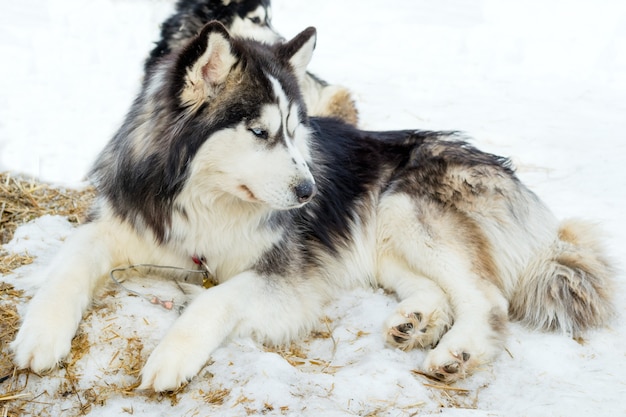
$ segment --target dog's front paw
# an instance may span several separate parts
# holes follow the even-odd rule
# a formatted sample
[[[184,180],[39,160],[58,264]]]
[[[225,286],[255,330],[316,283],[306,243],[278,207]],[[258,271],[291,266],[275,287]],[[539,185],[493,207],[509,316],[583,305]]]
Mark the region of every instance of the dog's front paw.
[[[71,347],[71,341],[77,328],[72,322],[68,323],[52,312],[48,315],[28,314],[15,339],[11,344],[11,349],[14,353],[14,362],[18,368],[25,369],[29,368],[36,373],[40,373],[55,368],[61,360],[69,354]]]
[[[447,305],[435,308],[429,311],[422,311],[424,306],[417,306],[412,300],[408,299],[399,304],[395,312],[386,320],[385,327],[385,335],[387,343],[404,350],[409,350],[415,348],[423,348],[433,346],[437,344],[443,335],[450,327],[452,323],[452,315]]]
[[[197,374],[208,359],[204,350],[193,349],[190,345],[181,340],[173,340],[166,338],[156,348],[152,353],[141,372],[141,383],[138,389],[143,390],[153,390],[157,392],[170,391],[174,391],[189,381]]]

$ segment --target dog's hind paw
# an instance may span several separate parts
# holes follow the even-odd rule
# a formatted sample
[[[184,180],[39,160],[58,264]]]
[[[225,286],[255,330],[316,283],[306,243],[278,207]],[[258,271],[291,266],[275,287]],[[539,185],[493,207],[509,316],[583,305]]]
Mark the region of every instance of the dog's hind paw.
[[[450,352],[447,358],[441,358],[440,362],[427,360],[425,366],[426,373],[438,380],[445,383],[452,383],[460,379],[464,378],[476,368],[476,361],[472,361],[472,355],[467,352]]]
[[[385,333],[386,341],[391,345],[404,350],[409,350],[415,348],[422,348],[434,346],[437,344],[443,335],[450,327],[452,323],[452,316],[447,306],[426,312],[420,312],[419,307],[412,305],[411,300],[405,300],[399,304],[395,312],[386,320],[385,327]]]

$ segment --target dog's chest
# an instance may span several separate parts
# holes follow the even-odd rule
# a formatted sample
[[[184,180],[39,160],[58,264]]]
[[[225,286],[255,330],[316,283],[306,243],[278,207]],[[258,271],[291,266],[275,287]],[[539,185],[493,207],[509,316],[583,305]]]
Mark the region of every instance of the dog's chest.
[[[171,244],[175,245],[177,250],[191,257],[204,258],[208,267],[219,282],[223,282],[235,275],[251,268],[258,260],[267,251],[282,238],[282,232],[268,226],[263,220],[252,216],[226,212],[214,213],[207,212],[199,216],[193,214],[182,217],[175,218],[173,223]]]

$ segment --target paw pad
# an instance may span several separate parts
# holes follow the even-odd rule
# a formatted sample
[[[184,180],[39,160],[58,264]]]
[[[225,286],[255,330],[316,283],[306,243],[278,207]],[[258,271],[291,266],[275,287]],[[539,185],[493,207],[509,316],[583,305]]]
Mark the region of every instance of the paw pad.
[[[426,333],[426,327],[420,329],[420,324],[422,320],[422,314],[418,312],[414,312],[407,315],[403,318],[407,321],[392,327],[388,330],[388,334],[399,347],[403,349],[410,349],[416,344],[415,335],[417,332],[422,333]]]
[[[412,312],[408,313],[402,312],[396,312],[387,322],[386,338],[389,343],[403,350],[409,350],[415,348],[424,348],[436,346],[442,336],[449,328],[448,322],[440,320],[441,314],[430,314],[426,316],[419,312]]]
[[[435,378],[443,382],[450,383],[464,377],[468,372],[467,363],[472,356],[466,352],[462,352],[459,354],[453,354],[454,360],[446,363],[435,369],[431,369],[430,374]]]

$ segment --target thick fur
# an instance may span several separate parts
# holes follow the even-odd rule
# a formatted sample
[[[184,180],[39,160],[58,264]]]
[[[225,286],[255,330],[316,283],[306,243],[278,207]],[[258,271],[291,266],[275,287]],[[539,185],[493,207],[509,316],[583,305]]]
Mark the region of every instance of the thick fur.
[[[334,119],[308,118],[298,81],[304,75],[315,43],[315,31],[311,27],[290,41],[272,46],[231,37],[221,24],[210,23],[186,46],[156,63],[120,130],[104,150],[91,173],[100,194],[90,223],[79,227],[52,264],[45,283],[33,299],[12,347],[17,365],[38,372],[54,366],[69,353],[71,339],[94,293],[112,268],[130,263],[156,263],[191,267],[191,256],[203,256],[220,284],[201,293],[192,301],[148,359],[142,372],[142,389],[173,390],[198,373],[213,352],[226,338],[248,334],[273,345],[287,342],[316,326],[325,304],[337,289],[371,285],[384,287],[398,294],[398,308],[386,321],[384,335],[391,344],[402,348],[431,347],[423,365],[425,371],[445,381],[455,381],[491,361],[501,350],[509,314],[533,327],[571,332],[604,325],[613,314],[610,299],[612,271],[590,226],[576,220],[560,224],[536,195],[518,181],[507,159],[481,152],[452,133],[414,131],[366,132]]]
[[[162,24],[161,33],[161,38],[154,47],[145,63],[146,72],[151,71],[159,59],[184,46],[210,21],[218,21],[226,27],[232,36],[247,38],[271,44],[285,41],[273,27],[271,21],[271,7],[270,0],[179,0],[176,5],[175,13]],[[309,114],[314,116],[337,117],[355,126],[358,122],[358,111],[354,100],[349,90],[342,86],[332,85],[312,74],[308,73],[300,79],[300,85]]]
[[[174,14],[167,19],[161,26],[161,38],[156,44],[145,63],[146,72],[155,66],[159,59],[184,46],[210,21],[218,21],[224,25],[232,36],[238,36],[272,44],[284,40],[271,25],[271,9],[270,0],[179,0],[176,4]]]

